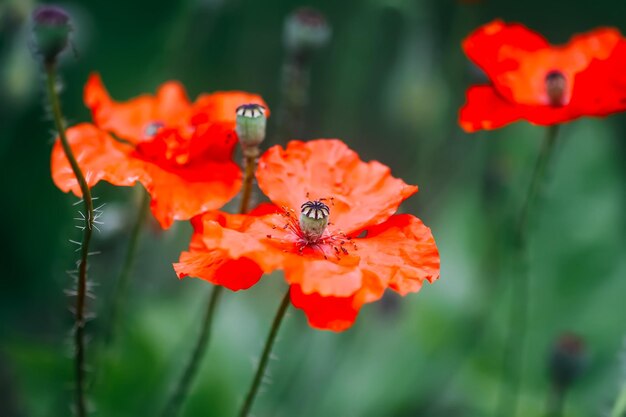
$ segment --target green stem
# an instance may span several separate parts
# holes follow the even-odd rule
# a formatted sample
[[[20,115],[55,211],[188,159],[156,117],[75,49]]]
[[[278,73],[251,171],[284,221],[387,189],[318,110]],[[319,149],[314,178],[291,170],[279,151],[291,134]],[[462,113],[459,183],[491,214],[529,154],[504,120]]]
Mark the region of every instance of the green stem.
[[[190,359],[175,389],[169,398],[161,415],[163,417],[176,417],[180,412],[188,395],[192,384],[199,369],[201,361],[205,354],[210,338],[210,332],[212,325],[214,311],[223,290],[223,286],[215,286],[208,304],[207,309],[202,325],[201,331]],[[245,165],[244,170],[244,177],[242,189],[242,196],[239,213],[244,215],[248,210],[252,193],[252,187],[256,166],[256,156],[246,156],[244,161]]]
[[[211,294],[207,307],[200,334],[188,363],[175,389],[161,415],[164,417],[173,417],[178,415],[183,404],[188,394],[190,386],[192,385],[209,342],[214,312],[223,290],[223,286],[215,286]]]
[[[87,266],[89,251],[89,245],[93,230],[94,208],[89,186],[84,177],[67,139],[65,129],[59,98],[55,87],[56,83],[55,62],[46,62],[45,67],[47,78],[47,86],[48,94],[55,124],[58,131],[62,147],[80,187],[84,205],[86,225],[83,230],[83,239],[81,245],[81,257],[79,263],[79,269],[76,296],[74,345],[75,343],[74,361],[75,383],[75,407],[78,417],[83,417],[87,415],[85,391],[85,312],[87,277]]]
[[[253,380],[243,405],[239,413],[239,417],[247,417],[252,407],[256,395],[261,384],[262,379],[269,361],[270,354],[281,324],[290,302],[290,292],[287,290],[282,300],[273,322],[272,326],[264,347],[261,358],[259,363]]]
[[[618,396],[611,412],[610,417],[622,417],[626,416],[626,383],[624,383]]]
[[[242,197],[240,202],[239,213],[244,214],[248,212],[253,188],[253,183],[255,174],[257,158],[256,153],[258,152],[252,152],[252,154],[244,157],[244,176],[242,190]]]
[[[502,368],[503,376],[502,380],[509,382],[501,385],[496,416],[505,417],[514,417],[516,413],[518,396],[523,365],[523,355],[526,333],[528,309],[529,287],[530,283],[527,245],[530,214],[538,194],[548,164],[553,153],[558,132],[558,124],[549,127],[534,169],[529,187],[521,210],[514,237],[516,263],[521,274],[513,280],[511,308],[509,314],[509,323]],[[507,385],[509,389],[507,394]]]
[[[108,325],[105,331],[105,346],[109,345],[113,340],[116,330],[118,317],[123,313],[123,306],[134,261],[137,249],[137,245],[141,229],[146,217],[149,208],[150,196],[145,190],[141,190],[142,194],[140,205],[135,222],[132,229],[123,265],[117,281],[112,300],[111,308]]]

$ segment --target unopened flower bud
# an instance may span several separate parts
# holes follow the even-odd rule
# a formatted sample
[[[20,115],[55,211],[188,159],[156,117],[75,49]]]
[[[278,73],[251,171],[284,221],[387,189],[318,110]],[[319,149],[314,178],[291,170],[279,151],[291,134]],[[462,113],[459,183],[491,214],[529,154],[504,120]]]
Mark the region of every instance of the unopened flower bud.
[[[545,78],[545,84],[546,92],[548,99],[550,105],[556,107],[564,105],[565,94],[567,86],[567,81],[565,77],[562,72],[554,70],[548,73]]]
[[[45,63],[53,63],[57,57],[67,46],[69,42],[69,35],[72,29],[69,16],[62,8],[54,6],[41,6],[34,11],[32,16],[33,20],[33,34],[36,50],[43,58]]]
[[[586,355],[584,342],[582,338],[575,334],[567,333],[560,336],[553,347],[549,360],[549,373],[553,384],[562,389],[567,389],[578,378],[585,367],[586,363]]]
[[[236,132],[243,150],[244,154],[252,152],[258,153],[258,146],[262,143],[265,138],[266,130],[266,119],[265,108],[258,104],[246,104],[238,107],[236,111]]]
[[[327,205],[318,200],[313,201],[308,201],[301,206],[300,227],[304,235],[311,241],[315,241],[322,237],[328,224],[330,210]]]
[[[329,41],[331,34],[331,30],[325,18],[321,13],[314,9],[304,7],[296,10],[287,17],[284,28],[284,40],[286,48],[293,53],[300,53],[320,48],[324,46]]]

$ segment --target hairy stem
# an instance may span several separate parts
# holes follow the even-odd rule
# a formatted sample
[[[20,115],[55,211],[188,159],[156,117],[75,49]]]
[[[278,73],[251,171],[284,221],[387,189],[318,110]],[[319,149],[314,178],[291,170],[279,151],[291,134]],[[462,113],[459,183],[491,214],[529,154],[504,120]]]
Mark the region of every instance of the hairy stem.
[[[132,229],[123,265],[117,281],[111,303],[111,307],[108,324],[105,331],[104,342],[106,347],[113,341],[115,334],[117,325],[118,317],[123,314],[124,301],[126,294],[137,250],[137,245],[142,227],[144,222],[149,208],[150,196],[145,190],[141,190],[142,192],[141,201],[135,222]]]
[[[93,202],[89,187],[73,153],[66,135],[64,122],[59,99],[56,89],[56,71],[54,62],[47,62],[45,65],[48,95],[55,123],[64,153],[70,164],[81,190],[85,213],[85,224],[81,246],[81,254],[79,265],[75,311],[75,320],[74,339],[75,405],[76,412],[79,417],[83,417],[87,415],[85,392],[85,308],[87,285],[87,266],[89,251],[89,245],[93,230],[94,212]]]
[[[518,396],[523,365],[523,357],[526,334],[530,283],[528,253],[528,233],[530,214],[533,207],[551,157],[554,149],[558,132],[558,125],[549,127],[534,169],[529,187],[523,204],[515,231],[514,241],[515,249],[515,263],[519,270],[519,275],[513,279],[511,308],[509,314],[509,323],[502,368],[503,378],[498,401],[497,416],[506,417],[514,417],[516,413]]]
[[[273,322],[270,332],[264,346],[263,352],[253,380],[239,414],[239,417],[247,417],[252,407],[257,393],[270,358],[271,351],[280,327],[290,302],[290,292],[287,290],[282,300]]]

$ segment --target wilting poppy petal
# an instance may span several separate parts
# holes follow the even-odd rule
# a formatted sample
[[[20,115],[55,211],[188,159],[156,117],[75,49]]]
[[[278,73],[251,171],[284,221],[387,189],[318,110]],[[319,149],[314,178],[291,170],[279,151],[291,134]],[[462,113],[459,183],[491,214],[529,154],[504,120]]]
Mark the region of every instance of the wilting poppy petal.
[[[339,140],[316,140],[308,142],[291,141],[285,149],[279,146],[275,146],[266,151],[259,161],[257,176],[259,187],[276,205],[297,209],[308,200],[324,199],[331,208],[331,222],[336,229],[348,233],[358,230],[364,226],[383,222],[396,211],[401,202],[416,192],[418,187],[408,185],[403,181],[392,176],[389,168],[377,161],[365,162],[361,161],[356,153]]]

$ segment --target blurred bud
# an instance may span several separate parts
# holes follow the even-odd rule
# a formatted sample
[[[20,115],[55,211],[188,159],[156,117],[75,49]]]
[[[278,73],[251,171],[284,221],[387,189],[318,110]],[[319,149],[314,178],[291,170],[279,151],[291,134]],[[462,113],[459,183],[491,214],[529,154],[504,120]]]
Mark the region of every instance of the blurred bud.
[[[567,86],[567,82],[565,77],[562,72],[558,71],[551,71],[546,75],[545,79],[545,83],[546,93],[548,97],[549,105],[557,107],[564,105],[565,93]]]
[[[300,227],[305,236],[311,241],[314,242],[321,238],[328,224],[328,219],[330,210],[328,206],[319,200],[308,201],[301,205]]]
[[[584,369],[586,364],[586,354],[584,340],[576,334],[570,333],[565,333],[558,338],[553,347],[549,360],[549,371],[551,380],[555,386],[565,389],[569,388],[576,380],[580,375]]]
[[[246,104],[238,107],[236,111],[236,131],[241,145],[244,152],[248,156],[256,156],[252,153],[258,153],[258,146],[262,143],[265,138],[266,130],[266,121],[265,108],[258,104]]]
[[[37,53],[41,55],[46,63],[53,63],[59,54],[67,47],[69,40],[69,34],[72,29],[70,23],[69,15],[61,8],[54,6],[41,6],[34,11],[32,16],[33,20],[33,34]]]
[[[290,52],[298,54],[320,48],[327,44],[331,35],[331,29],[323,15],[314,9],[304,7],[296,10],[287,17],[284,28],[284,42],[286,47]]]

